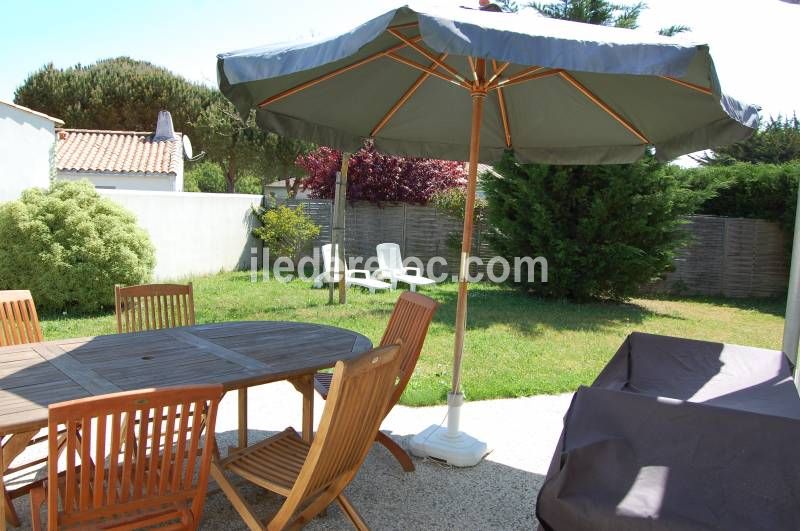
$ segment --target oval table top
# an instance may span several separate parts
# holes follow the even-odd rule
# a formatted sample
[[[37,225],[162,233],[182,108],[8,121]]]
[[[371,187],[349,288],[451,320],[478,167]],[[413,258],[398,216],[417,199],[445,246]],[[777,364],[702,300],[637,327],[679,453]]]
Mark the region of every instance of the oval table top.
[[[89,396],[143,388],[212,383],[223,384],[226,390],[239,389],[311,373],[334,366],[336,361],[354,358],[372,347],[370,340],[361,334],[341,328],[318,324],[277,321],[245,321],[209,324],[153,331],[48,341],[0,348],[0,435],[46,426],[48,404]]]

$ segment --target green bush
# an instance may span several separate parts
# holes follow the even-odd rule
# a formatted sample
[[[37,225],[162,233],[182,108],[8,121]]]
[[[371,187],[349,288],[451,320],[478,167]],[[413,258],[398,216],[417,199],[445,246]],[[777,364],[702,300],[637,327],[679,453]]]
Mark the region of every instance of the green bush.
[[[736,163],[729,165],[705,166],[683,170],[686,177],[696,188],[714,187],[716,194],[701,205],[698,213],[721,216],[765,219],[779,222],[790,236],[793,230],[797,199],[798,183],[800,179],[800,162],[780,164],[764,164]]]
[[[461,220],[464,220],[464,215],[466,200],[466,188],[462,187],[455,187],[433,193],[430,203],[439,210]],[[480,197],[476,197],[475,202],[473,219],[476,224],[484,221],[486,217],[486,211],[487,203],[485,199]]]
[[[21,199],[0,205],[0,289],[30,289],[38,307],[44,310],[63,310],[94,311],[113,305],[115,284],[138,284],[149,280],[155,263],[154,250],[147,234],[137,226],[135,217],[116,203],[99,195],[88,181],[56,181],[49,190],[30,189],[23,192]]]
[[[189,192],[222,193],[226,193],[226,182],[223,171],[220,165],[214,162],[208,161],[196,163],[185,173],[184,180],[184,191]],[[259,195],[262,193],[261,186],[261,180],[258,176],[251,174],[245,174],[238,179],[235,185],[235,192],[238,193]]]
[[[572,166],[522,165],[515,162],[512,155],[508,154],[495,168],[502,176],[483,175],[483,186],[488,202],[489,239],[494,250],[512,263],[514,257],[545,257],[548,263],[548,282],[544,284],[538,274],[532,283],[518,284],[526,291],[548,297],[582,300],[600,298],[620,300],[635,294],[642,285],[669,270],[676,250],[686,236],[681,229],[682,217],[691,213],[709,194],[708,190],[694,191],[667,167],[650,158],[628,165]],[[528,272],[521,271],[523,280]]]
[[[318,235],[320,231],[320,227],[316,225],[304,210],[303,205],[299,205],[293,209],[283,205],[259,210],[257,214],[262,226],[253,230],[253,234],[264,241],[265,246],[269,249],[270,260],[274,260],[280,257],[288,257],[295,259],[304,245]]]

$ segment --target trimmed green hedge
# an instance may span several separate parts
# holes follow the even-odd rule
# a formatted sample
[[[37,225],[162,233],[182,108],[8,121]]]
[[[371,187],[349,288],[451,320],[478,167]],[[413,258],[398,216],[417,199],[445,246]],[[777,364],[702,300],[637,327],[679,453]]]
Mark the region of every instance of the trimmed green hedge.
[[[800,174],[800,161],[786,164],[764,164],[738,163],[722,166],[706,166],[682,170],[695,188],[703,188],[710,187],[715,189],[715,196],[702,203],[698,213],[719,216],[765,219],[779,222],[790,236],[793,230]]]

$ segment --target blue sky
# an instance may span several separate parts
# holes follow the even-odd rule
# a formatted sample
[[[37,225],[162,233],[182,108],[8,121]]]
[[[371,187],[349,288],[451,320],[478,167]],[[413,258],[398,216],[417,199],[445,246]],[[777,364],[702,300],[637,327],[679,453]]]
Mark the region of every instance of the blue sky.
[[[205,0],[136,1],[60,0],[30,0],[6,3],[3,8],[3,30],[0,35],[0,99],[11,100],[15,89],[29,74],[49,61],[62,68],[77,63],[91,63],[102,58],[125,55],[162,65],[194,81],[215,85],[215,58],[217,53],[302,36],[325,33],[356,11],[359,18],[366,19],[396,2],[384,0],[350,0],[337,2],[318,0],[228,0],[224,2]],[[691,40],[710,43],[724,91],[741,99],[761,105],[767,114],[789,114],[800,109],[800,70],[795,66],[798,50],[797,32],[800,27],[800,6],[773,0],[648,0],[649,8],[641,18],[641,31],[657,31],[660,27],[681,23],[692,26]],[[443,0],[458,5],[477,4],[477,0]]]

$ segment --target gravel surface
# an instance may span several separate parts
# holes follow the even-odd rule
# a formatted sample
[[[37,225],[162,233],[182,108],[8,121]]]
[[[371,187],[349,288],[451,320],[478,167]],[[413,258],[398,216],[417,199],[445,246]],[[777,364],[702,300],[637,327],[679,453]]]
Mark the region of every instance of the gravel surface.
[[[465,403],[462,412],[462,429],[487,442],[492,451],[480,464],[471,468],[453,468],[431,460],[415,458],[416,471],[406,474],[383,446],[375,445],[358,475],[345,492],[372,529],[448,529],[469,530],[506,529],[533,529],[535,525],[534,509],[537,492],[544,478],[562,427],[562,420],[571,400],[570,394]],[[249,395],[249,441],[255,442],[290,425],[299,429],[301,416],[301,397],[288,383],[277,383],[251,389]],[[444,422],[446,406],[415,408],[397,406],[391,413],[382,426],[405,446],[410,437],[430,425]],[[247,528],[216,485],[211,483],[200,529],[215,530],[236,530]],[[227,447],[236,444],[236,393],[230,393],[222,402],[216,429],[219,443],[224,452]],[[276,511],[283,499],[237,478],[233,483],[265,520]],[[326,516],[315,519],[307,529],[351,529],[349,522],[336,506],[332,506]],[[25,528],[30,528],[29,510],[26,497],[14,501]],[[315,407],[317,422],[325,403],[318,398]]]

